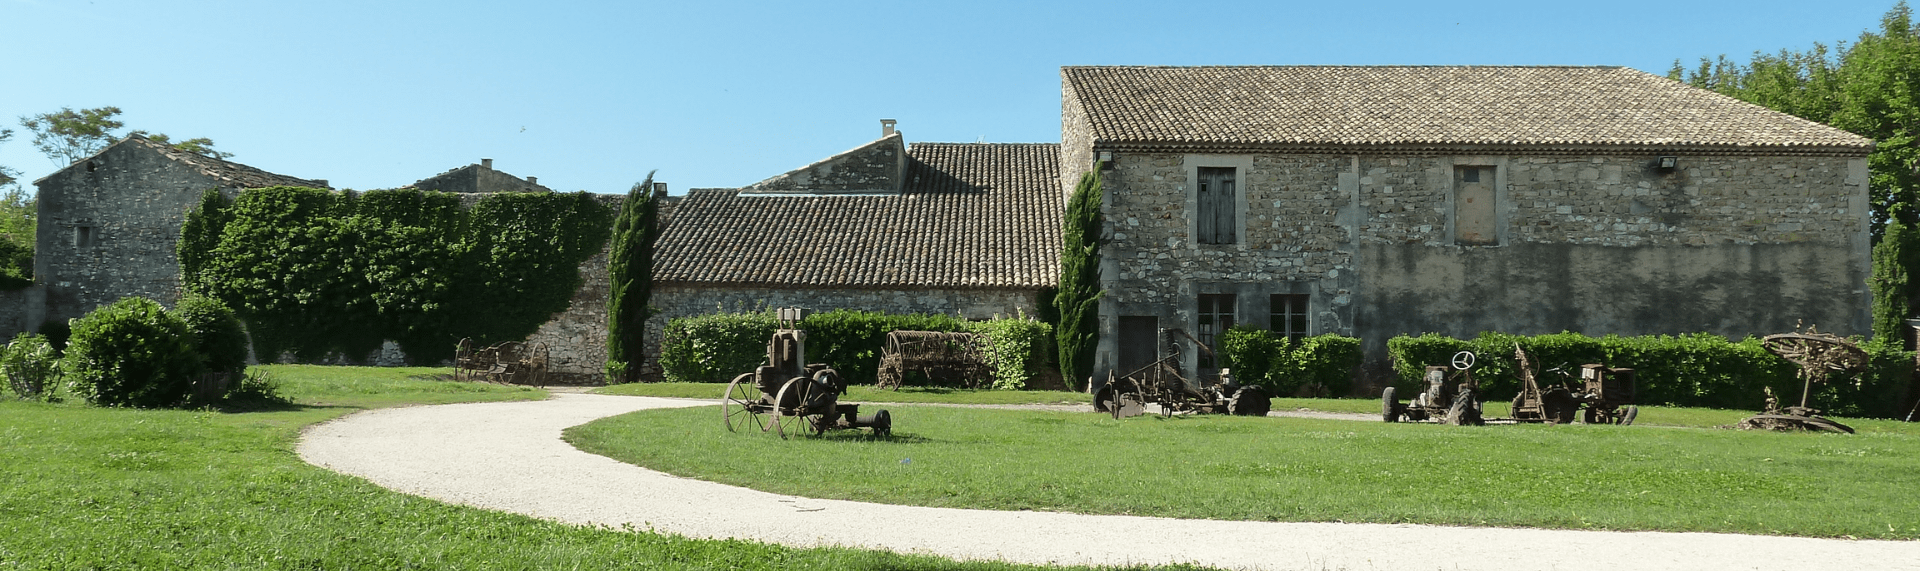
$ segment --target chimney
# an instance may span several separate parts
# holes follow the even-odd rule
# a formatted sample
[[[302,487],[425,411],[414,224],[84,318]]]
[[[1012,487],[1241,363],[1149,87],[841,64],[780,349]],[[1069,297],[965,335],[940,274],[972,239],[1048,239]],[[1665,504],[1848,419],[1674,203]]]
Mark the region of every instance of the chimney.
[[[890,136],[894,134],[897,121],[893,119],[880,119],[883,128],[882,133],[882,137]]]
[[[482,158],[480,163],[482,168],[487,169],[492,169],[492,158]]]
[[[655,182],[653,185],[653,193],[656,198],[667,196],[667,183],[661,182]]]
[[[537,185],[537,177],[531,176],[526,176],[526,180],[529,185]]]

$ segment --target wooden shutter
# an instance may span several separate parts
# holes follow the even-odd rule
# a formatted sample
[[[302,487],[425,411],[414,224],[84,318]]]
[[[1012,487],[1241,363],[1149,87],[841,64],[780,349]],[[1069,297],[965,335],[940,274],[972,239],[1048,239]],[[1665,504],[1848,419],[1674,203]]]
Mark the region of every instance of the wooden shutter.
[[[1236,225],[1235,211],[1236,199],[1235,168],[1200,167],[1197,174],[1199,179],[1196,215],[1198,242],[1209,244],[1236,244]]]

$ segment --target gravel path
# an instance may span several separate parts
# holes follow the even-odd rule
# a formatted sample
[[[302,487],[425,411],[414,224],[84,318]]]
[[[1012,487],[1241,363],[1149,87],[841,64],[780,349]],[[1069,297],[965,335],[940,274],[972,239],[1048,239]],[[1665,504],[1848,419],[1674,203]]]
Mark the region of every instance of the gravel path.
[[[367,479],[388,489],[455,503],[580,524],[631,525],[694,537],[737,538],[798,546],[841,545],[968,559],[999,559],[1027,563],[1106,564],[1189,562],[1235,569],[1481,569],[1505,571],[1545,569],[1784,570],[1920,569],[1920,542],[1860,541],[1695,533],[1609,532],[1368,524],[1242,522],[915,507],[793,497],[667,475],[577,450],[559,439],[562,428],[641,409],[698,406],[712,401],[559,393],[546,401],[408,407],[362,412],[309,428],[297,449],[301,457],[312,464]]]

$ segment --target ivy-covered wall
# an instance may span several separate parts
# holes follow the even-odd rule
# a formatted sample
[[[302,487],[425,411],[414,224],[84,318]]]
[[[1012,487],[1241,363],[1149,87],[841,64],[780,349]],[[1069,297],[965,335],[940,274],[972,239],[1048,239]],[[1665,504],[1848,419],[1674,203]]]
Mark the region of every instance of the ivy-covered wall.
[[[182,280],[188,290],[221,298],[249,323],[256,355],[266,358],[288,352],[305,361],[330,354],[365,355],[379,348],[383,339],[397,341],[415,363],[437,362],[450,357],[459,338],[470,337],[481,344],[524,339],[567,305],[581,285],[580,264],[604,248],[614,211],[587,193],[494,193],[465,206],[461,195],[410,189],[339,193],[313,188],[277,187],[246,190],[228,206],[216,196],[207,196],[183,226],[181,243]]]

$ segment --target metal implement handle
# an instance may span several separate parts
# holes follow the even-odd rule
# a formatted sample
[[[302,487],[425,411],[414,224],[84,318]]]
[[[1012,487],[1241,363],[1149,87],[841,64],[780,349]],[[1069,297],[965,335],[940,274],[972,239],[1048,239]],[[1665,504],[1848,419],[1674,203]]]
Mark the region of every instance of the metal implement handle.
[[[1451,363],[1454,368],[1458,370],[1465,370],[1471,368],[1475,361],[1475,354],[1469,351],[1460,351],[1453,356]]]

